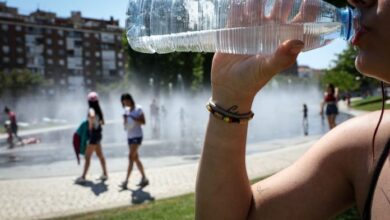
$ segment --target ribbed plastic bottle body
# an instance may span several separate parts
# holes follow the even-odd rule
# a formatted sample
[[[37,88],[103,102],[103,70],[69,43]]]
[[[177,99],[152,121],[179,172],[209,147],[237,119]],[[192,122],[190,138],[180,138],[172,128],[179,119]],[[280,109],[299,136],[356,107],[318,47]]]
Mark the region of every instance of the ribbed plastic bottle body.
[[[339,9],[321,0],[203,0],[130,0],[127,15],[127,36],[130,44],[134,50],[147,53],[167,53],[175,51],[212,52],[219,52],[239,54],[272,54],[280,44],[289,39],[302,40],[305,44],[304,50],[309,50],[323,46],[341,35],[343,23]]]

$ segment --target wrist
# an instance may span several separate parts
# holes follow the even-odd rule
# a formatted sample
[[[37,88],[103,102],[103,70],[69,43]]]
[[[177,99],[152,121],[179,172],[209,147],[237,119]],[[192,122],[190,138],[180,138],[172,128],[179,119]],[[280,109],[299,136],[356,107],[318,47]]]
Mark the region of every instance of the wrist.
[[[251,111],[252,105],[254,99],[255,98],[251,96],[233,92],[218,90],[214,90],[213,88],[211,100],[217,105],[225,109],[227,109],[231,108],[234,106],[238,107],[236,109],[237,113],[247,113]]]

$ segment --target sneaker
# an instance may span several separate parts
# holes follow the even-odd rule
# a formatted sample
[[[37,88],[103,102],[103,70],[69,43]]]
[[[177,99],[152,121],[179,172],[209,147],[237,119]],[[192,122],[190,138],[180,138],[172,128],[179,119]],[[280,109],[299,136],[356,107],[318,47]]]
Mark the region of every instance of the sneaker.
[[[99,180],[104,181],[108,180],[108,177],[107,176],[103,174],[103,175],[100,176]]]
[[[146,178],[142,178],[139,184],[137,184],[137,186],[144,187],[148,185],[149,185],[149,180]]]
[[[123,181],[119,186],[123,189],[127,189],[128,181]]]
[[[86,179],[82,177],[78,177],[75,181],[76,184],[85,184],[86,183]]]

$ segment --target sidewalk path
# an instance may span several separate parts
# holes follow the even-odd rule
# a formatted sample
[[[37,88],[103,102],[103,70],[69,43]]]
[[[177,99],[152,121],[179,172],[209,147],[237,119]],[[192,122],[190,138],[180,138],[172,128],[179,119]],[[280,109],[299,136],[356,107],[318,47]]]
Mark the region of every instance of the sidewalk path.
[[[364,114],[369,113],[368,111],[356,110],[352,108],[347,106],[347,102],[345,101],[339,101],[338,104],[339,111],[353,116],[359,116]]]
[[[147,169],[148,178],[150,179],[151,185],[141,190],[133,192],[129,190],[121,191],[118,186],[125,176],[125,172],[110,173],[110,179],[104,183],[94,180],[90,177],[92,181],[84,186],[74,184],[74,177],[39,178],[35,179],[13,180],[6,180],[0,181],[0,219],[4,220],[9,219],[34,219],[49,218],[80,213],[123,206],[127,206],[145,200],[166,198],[184,194],[194,192],[199,156],[193,158],[195,162],[188,164],[157,168],[153,168]],[[247,166],[248,174],[251,179],[272,174],[290,165],[306,151],[320,137],[317,136],[313,137],[304,137],[274,142],[258,143],[259,147],[266,147],[277,145],[280,149],[263,153],[258,153],[247,156]],[[131,177],[130,189],[138,189],[134,186],[140,179],[140,174],[136,170]]]

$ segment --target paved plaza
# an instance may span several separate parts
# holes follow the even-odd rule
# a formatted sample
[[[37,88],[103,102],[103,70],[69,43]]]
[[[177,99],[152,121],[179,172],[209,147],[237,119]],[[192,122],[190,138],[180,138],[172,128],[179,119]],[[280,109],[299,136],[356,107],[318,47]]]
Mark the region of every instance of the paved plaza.
[[[190,162],[160,166],[146,167],[146,171],[151,184],[143,189],[136,188],[136,184],[140,179],[140,175],[136,169],[132,174],[128,190],[121,190],[118,186],[125,175],[124,171],[111,172],[108,181],[104,182],[97,180],[99,173],[91,171],[86,185],[78,185],[74,183],[76,176],[12,179],[0,180],[0,219],[33,219],[50,218],[88,212],[98,210],[132,205],[194,192],[199,156],[194,154]],[[246,157],[248,174],[251,179],[272,174],[290,165],[308,150],[320,137],[316,136],[311,136],[282,140],[277,140],[258,143],[247,148],[275,149],[271,151],[251,153]],[[364,113],[350,110],[341,104],[339,109],[354,115],[358,115]],[[41,172],[45,172],[44,166]]]
[[[129,190],[122,191],[118,186],[125,176],[125,172],[120,172],[110,173],[109,181],[103,182],[97,180],[99,174],[91,174],[89,182],[83,186],[74,183],[75,176],[66,177],[44,178],[9,180],[4,180],[0,181],[0,202],[3,206],[0,210],[0,219],[33,219],[48,218],[104,209],[125,206],[184,194],[194,192],[198,163],[198,158],[195,157],[193,163],[157,168],[146,169],[150,180],[151,184],[142,190],[138,189],[136,185],[140,178],[138,171],[133,172],[129,186]],[[278,150],[262,153],[251,154],[247,158],[247,167],[250,178],[254,178],[269,175],[284,168],[292,163],[306,151],[319,137],[303,137],[290,140],[277,141],[262,143],[263,147],[270,147],[266,145],[277,145]]]

